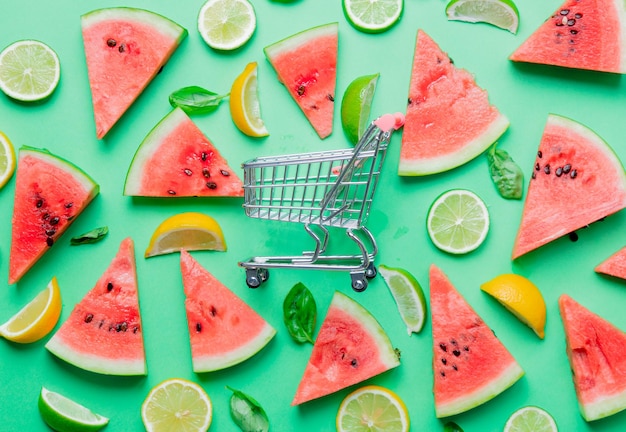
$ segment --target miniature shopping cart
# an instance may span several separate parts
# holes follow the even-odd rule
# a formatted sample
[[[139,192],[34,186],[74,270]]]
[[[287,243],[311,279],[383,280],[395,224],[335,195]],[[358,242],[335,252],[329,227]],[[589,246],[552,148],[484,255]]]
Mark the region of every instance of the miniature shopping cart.
[[[404,116],[398,113],[385,115],[372,122],[354,148],[279,156],[259,157],[244,163],[244,208],[247,216],[266,220],[303,223],[306,231],[315,241],[314,251],[304,251],[301,255],[289,256],[254,257],[238,264],[246,270],[246,284],[255,289],[268,279],[270,268],[290,268],[346,271],[350,273],[352,286],[355,291],[365,291],[369,279],[377,275],[374,260],[378,250],[373,234],[364,225],[368,216],[388,143],[393,132],[404,124]],[[344,229],[346,234],[357,246],[354,254],[342,255],[327,254],[330,233],[329,228]]]

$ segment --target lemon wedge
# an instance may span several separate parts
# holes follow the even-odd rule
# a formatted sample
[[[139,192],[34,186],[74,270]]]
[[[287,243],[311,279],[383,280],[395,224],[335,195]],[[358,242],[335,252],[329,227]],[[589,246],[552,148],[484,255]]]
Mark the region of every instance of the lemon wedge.
[[[226,244],[222,230],[217,221],[211,217],[205,214],[197,212],[187,212],[175,215],[163,221],[154,232],[145,253],[144,257],[149,257],[171,253],[178,252],[183,249],[188,251],[193,250],[207,250],[226,251]]]
[[[56,277],[53,277],[45,289],[0,327],[0,335],[8,340],[19,343],[31,343],[40,340],[53,330],[59,319],[62,307],[60,291]]]
[[[6,135],[0,132],[0,189],[7,183],[12,176],[15,170],[16,162],[15,150],[11,142]]]
[[[258,97],[257,82],[257,62],[251,62],[246,66],[244,70],[235,80],[231,88],[230,97],[230,108],[232,120],[240,131],[249,136],[254,137],[263,137],[269,135],[261,116],[260,105]]]

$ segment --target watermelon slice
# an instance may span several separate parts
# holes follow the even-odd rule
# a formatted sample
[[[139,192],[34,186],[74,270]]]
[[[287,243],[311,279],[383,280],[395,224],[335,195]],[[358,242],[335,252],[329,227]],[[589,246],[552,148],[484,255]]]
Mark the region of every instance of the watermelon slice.
[[[349,297],[339,292],[335,292],[324,321],[321,326],[310,357],[292,404],[297,405],[335,392],[373,377],[399,365],[399,358],[385,332],[373,316],[364,308]]]
[[[243,196],[243,185],[240,179],[215,147],[181,108],[175,108],[158,123],[144,139],[135,154],[126,177],[123,195],[156,197],[191,196],[224,196],[239,197]]]
[[[607,143],[590,129],[570,119],[552,114],[548,118],[539,147],[532,176],[529,184],[520,225],[515,242],[512,257],[514,259],[551,241],[616,212],[626,207],[626,175],[619,159]]]
[[[80,368],[94,372],[112,375],[146,375],[146,369],[142,327],[138,299],[136,270],[133,240],[127,237],[121,244],[117,254],[95,285],[74,308],[70,315],[45,346],[48,350],[60,358]]]
[[[455,67],[447,55],[424,31],[418,30],[408,100],[408,104],[402,140],[398,174],[402,176],[421,176],[446,171],[466,163],[480,154],[498,139],[510,125],[508,119],[489,103],[487,92],[478,87],[472,74],[465,70]]]
[[[609,322],[585,308],[570,297],[564,294],[559,299],[559,305],[566,336],[567,353],[573,375],[573,379],[581,413],[585,420],[590,421],[606,417],[626,409],[626,334]]]
[[[20,149],[18,157],[12,226],[12,234],[9,269],[9,284],[16,283],[54,244],[76,218],[99,192],[99,187],[92,178],[72,163],[45,150],[25,146]]]
[[[512,61],[535,63],[615,73],[626,73],[626,45],[623,40],[626,36],[626,8],[623,0],[567,0],[509,57]]]
[[[435,409],[437,418],[450,416],[464,412],[490,400],[511,386],[523,376],[524,372],[514,358],[484,322],[459,293],[444,273],[437,266],[431,265],[430,272],[430,296],[432,323],[434,389]]]
[[[146,10],[121,7],[94,10],[81,17],[82,32],[93,105],[97,139],[103,138],[148,85],[165,64],[187,34],[187,30],[167,18]]]
[[[333,127],[337,56],[338,48],[338,23],[331,23],[303,31],[264,48],[264,54],[277,73],[279,81],[286,86],[289,93],[299,106],[321,139],[331,134]]]
[[[623,247],[608,258],[595,267],[595,272],[619,278],[626,280],[626,247]]]
[[[189,330],[193,368],[194,372],[207,372],[223,369],[238,364],[249,358],[266,346],[276,333],[275,329],[236,295],[206,270],[186,251],[181,250],[181,269],[186,299],[185,303]]]

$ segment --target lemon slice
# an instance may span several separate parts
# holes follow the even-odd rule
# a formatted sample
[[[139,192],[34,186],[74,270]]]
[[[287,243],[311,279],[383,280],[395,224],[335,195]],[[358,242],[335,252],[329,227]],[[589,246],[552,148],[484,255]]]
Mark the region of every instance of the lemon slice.
[[[505,432],[557,432],[558,430],[556,423],[552,416],[543,409],[533,406],[528,406],[519,409],[511,415],[507,421],[503,430]]]
[[[198,29],[205,42],[212,48],[219,50],[233,50],[242,46],[251,38],[256,28],[256,17],[254,9],[251,3],[246,0],[207,0],[201,8],[198,17]]]
[[[15,170],[16,162],[15,150],[12,144],[6,135],[0,132],[0,189],[7,183],[12,176]]]
[[[420,285],[413,275],[404,269],[387,267],[387,266],[380,264],[378,270],[385,281],[393,296],[401,316],[407,327],[408,334],[416,333],[420,332],[424,325],[426,313],[426,303],[424,293]]]
[[[343,8],[345,16],[349,23],[358,30],[368,33],[378,33],[386,31],[398,22],[402,14],[404,0],[343,0]]]
[[[346,396],[340,405],[336,419],[337,432],[365,432],[382,431],[405,432],[409,431],[410,421],[408,411],[402,399],[392,391],[383,387],[371,385],[360,388]]]
[[[44,421],[55,431],[70,431],[81,432],[98,431],[108,424],[109,419],[93,412],[93,411],[58,393],[50,391],[42,387],[38,403],[39,411]]]
[[[480,289],[491,295],[510,311],[521,321],[530,327],[540,338],[544,339],[544,331],[546,320],[546,305],[543,297],[539,289],[529,280],[521,275],[513,274],[502,274],[481,285]]]
[[[226,245],[222,230],[220,226],[216,220],[206,214],[195,212],[187,212],[175,215],[163,221],[154,232],[145,253],[144,257],[149,257],[171,253],[178,252],[182,249],[189,250],[207,250],[226,251]]]
[[[261,117],[260,105],[258,97],[257,80],[257,62],[252,62],[247,65],[242,73],[237,77],[233,83],[230,94],[230,106],[231,116],[235,124],[240,131],[249,136],[256,137],[262,137],[270,134],[267,130]]]
[[[446,7],[447,19],[474,23],[483,22],[507,30],[514,34],[516,33],[519,25],[519,13],[515,3],[511,0],[451,0]]]
[[[51,332],[57,323],[59,319],[62,307],[61,295],[56,277],[53,277],[45,289],[0,327],[0,335],[9,340],[20,343],[30,343],[41,339]]]
[[[347,137],[353,144],[357,143],[368,126],[371,109],[371,105],[375,91],[379,74],[373,74],[359,77],[352,81],[347,87],[342,99],[341,108],[341,119],[342,127]]]
[[[147,432],[172,432],[176,431],[195,432],[204,432],[208,430],[212,420],[212,403],[205,391],[197,384],[183,379],[173,378],[164,381],[156,386],[150,391],[142,405],[141,416]]]

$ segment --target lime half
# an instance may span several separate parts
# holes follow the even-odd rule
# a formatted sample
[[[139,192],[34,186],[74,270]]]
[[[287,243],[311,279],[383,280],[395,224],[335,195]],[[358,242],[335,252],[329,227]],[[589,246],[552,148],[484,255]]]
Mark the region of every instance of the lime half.
[[[343,0],[343,8],[345,16],[349,23],[358,30],[369,33],[379,33],[387,30],[393,26],[401,17],[403,10],[403,0]]]
[[[394,392],[384,387],[369,385],[358,389],[346,396],[339,407],[336,419],[336,427],[338,432],[363,432],[382,431],[407,432],[410,427],[410,420],[408,411],[402,399]]]
[[[416,279],[407,271],[403,269],[388,267],[381,264],[378,269],[389,289],[397,305],[400,314],[407,327],[408,334],[416,333],[420,332],[424,325],[426,313],[426,304],[424,292]]]
[[[544,410],[540,408],[532,406],[527,406],[518,410],[511,415],[507,421],[504,428],[504,432],[557,432],[558,430],[556,423],[552,416]]]
[[[201,8],[198,18],[198,29],[205,42],[212,48],[219,50],[233,50],[242,46],[251,38],[256,28],[256,17],[254,9],[251,3],[246,0],[207,0]]]
[[[341,108],[341,119],[342,127],[346,135],[352,144],[356,144],[368,126],[371,109],[371,105],[374,95],[379,74],[373,74],[359,77],[352,81],[347,87],[342,99]]]
[[[507,30],[514,34],[517,32],[519,21],[519,13],[515,3],[511,0],[451,0],[446,7],[447,19],[474,23],[483,22]]]
[[[429,210],[427,218],[427,230],[430,237],[435,246],[446,252],[454,254],[463,254],[474,250],[482,244],[489,230],[490,221],[488,211],[483,201],[473,192],[461,189],[454,189],[443,193],[434,201]]]
[[[93,412],[89,409],[57,393],[48,390],[42,387],[38,405],[40,413],[44,421],[53,429],[57,431],[75,432],[92,431],[98,431],[108,424],[109,419]]]
[[[14,43],[5,48],[0,54],[0,89],[13,99],[29,102],[45,99],[54,91],[58,84],[60,77],[60,64],[57,54],[44,43],[33,40],[22,40]]]

